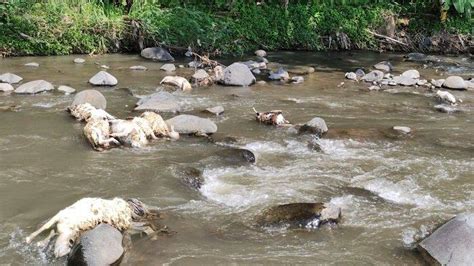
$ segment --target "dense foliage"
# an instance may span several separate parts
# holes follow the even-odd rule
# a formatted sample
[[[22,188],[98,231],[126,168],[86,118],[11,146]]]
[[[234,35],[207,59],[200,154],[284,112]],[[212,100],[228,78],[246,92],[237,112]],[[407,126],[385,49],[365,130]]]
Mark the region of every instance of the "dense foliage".
[[[199,51],[240,54],[257,48],[272,49],[299,49],[314,50],[335,49],[330,44],[331,40],[336,39],[343,33],[350,42],[350,49],[377,49],[377,43],[373,35],[366,30],[375,31],[385,26],[388,15],[399,19],[404,13],[411,19],[407,30],[428,35],[445,28],[449,31],[472,35],[473,21],[454,14],[454,10],[444,26],[438,20],[439,1],[417,1],[405,0],[395,1],[381,0],[377,1],[357,0],[297,0],[293,1],[271,0],[262,1],[236,0],[231,1],[223,0],[72,0],[11,0],[6,4],[0,4],[0,52],[7,54],[39,54],[43,55],[56,54],[120,52],[137,51],[140,43],[146,46],[161,45],[186,48],[190,46]],[[456,6],[456,10],[468,13],[466,6],[473,4],[472,0],[451,0],[448,4]],[[460,2],[464,3],[464,9],[459,8]]]

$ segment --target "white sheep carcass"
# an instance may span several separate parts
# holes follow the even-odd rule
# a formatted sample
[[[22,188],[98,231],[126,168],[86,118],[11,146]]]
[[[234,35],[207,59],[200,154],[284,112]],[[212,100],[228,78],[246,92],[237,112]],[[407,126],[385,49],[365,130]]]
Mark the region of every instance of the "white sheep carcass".
[[[436,98],[437,97],[439,101],[453,105],[456,105],[456,99],[450,92],[438,90],[436,94]]]
[[[116,145],[120,145],[120,142],[118,141],[110,135],[110,130],[109,121],[100,117],[99,119],[89,119],[83,130],[83,132],[89,142],[94,149],[98,151],[103,151],[104,149],[109,148],[111,143]]]
[[[87,121],[90,119],[95,119],[102,118],[110,120],[114,120],[115,118],[104,110],[95,108],[95,107],[88,103],[82,103],[84,104],[79,104],[68,108],[67,111],[69,111],[71,115],[77,119],[79,121]]]
[[[168,137],[172,139],[179,139],[179,135],[180,134],[175,131],[174,132],[174,127],[169,127],[160,115],[154,112],[144,112],[140,117],[148,121],[156,136]]]
[[[287,125],[291,123],[284,118],[281,110],[275,110],[268,112],[257,112],[255,108],[253,109],[256,115],[256,120],[261,123],[272,125],[280,126],[283,125]]]
[[[139,125],[132,121],[128,120],[117,119],[115,120],[111,120],[110,123],[111,132],[111,136],[119,139],[123,143],[129,145],[134,148],[140,148],[144,146],[148,143],[147,137],[144,131]]]
[[[51,233],[44,241],[48,242],[54,235],[58,235],[54,245],[54,253],[56,257],[61,257],[67,255],[70,251],[73,244],[82,232],[89,230],[101,223],[106,223],[113,226],[119,230],[124,231],[130,229],[134,226],[134,222],[141,221],[147,217],[150,213],[149,209],[141,202],[135,199],[126,200],[119,198],[115,198],[110,200],[98,198],[84,198],[80,200],[60,211],[36,231],[29,235],[26,239],[26,243],[31,243],[33,239],[44,231],[51,229]],[[143,226],[140,222],[138,226]]]
[[[132,122],[136,123],[143,131],[148,139],[158,139],[158,138],[154,133],[153,129],[151,127],[150,123],[146,119],[139,117],[134,117],[132,120]]]

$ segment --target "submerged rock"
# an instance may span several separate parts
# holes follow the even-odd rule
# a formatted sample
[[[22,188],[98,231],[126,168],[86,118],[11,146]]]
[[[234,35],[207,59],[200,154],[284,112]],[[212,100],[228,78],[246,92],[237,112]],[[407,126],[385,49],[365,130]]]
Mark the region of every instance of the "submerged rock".
[[[431,264],[448,265],[471,265],[474,260],[474,213],[465,213],[459,215],[448,221],[437,229],[430,235],[423,240],[417,245],[417,249],[426,261]]]
[[[164,84],[173,86],[183,91],[191,91],[192,89],[192,87],[188,80],[182,77],[178,76],[166,76],[161,80],[160,84]]]
[[[135,65],[137,66],[133,66],[129,67],[130,70],[143,71],[149,70],[147,68],[147,67],[139,65]]]
[[[2,82],[12,84],[19,83],[23,78],[15,74],[9,73],[5,73],[1,75],[0,76],[0,82]]]
[[[443,88],[444,87],[455,90],[463,90],[467,89],[466,84],[463,78],[458,76],[451,76],[447,78],[446,79],[443,84]]]
[[[309,227],[313,228],[329,222],[334,223],[338,223],[341,217],[341,209],[333,205],[322,203],[289,203],[291,204],[278,205],[265,210],[255,219],[258,226],[268,227],[269,226],[287,226],[291,228],[300,228]]]
[[[319,117],[315,117],[300,127],[298,131],[299,134],[304,134],[306,133],[315,134],[320,137],[328,132],[328,128],[325,122],[325,120]]]
[[[365,73],[364,70],[363,70],[359,68],[360,69],[356,69],[355,73],[358,79],[361,79],[364,75],[365,77]]]
[[[216,115],[220,115],[224,113],[224,111],[225,111],[223,106],[217,106],[213,107],[205,109],[205,111]]]
[[[71,94],[75,92],[76,90],[73,88],[68,86],[62,85],[60,86],[59,86],[57,90],[66,94]]]
[[[163,64],[165,65],[161,66],[160,70],[162,70],[168,72],[172,72],[176,70],[176,68],[174,64]]]
[[[8,83],[0,83],[0,92],[10,92],[14,90],[14,87]]]
[[[384,76],[384,73],[382,71],[378,70],[374,70],[363,76],[361,79],[367,82],[371,82],[378,81],[382,80]]]
[[[256,50],[255,53],[256,56],[261,57],[263,58],[267,56],[267,55],[266,51],[262,50]]]
[[[448,113],[448,114],[460,112],[460,110],[459,109],[454,107],[450,105],[442,104],[438,104],[440,105],[435,105],[434,108],[438,111],[444,113]]]
[[[255,83],[256,79],[252,73],[247,66],[241,63],[233,63],[233,64],[225,68],[223,72],[223,77],[219,82],[225,85],[234,86],[249,86]]]
[[[290,79],[289,73],[282,68],[281,67],[276,71],[274,71],[270,72],[269,77],[270,80],[275,80],[286,81]]]
[[[39,67],[39,63],[33,62],[28,63],[24,64],[24,66],[31,67]]]
[[[404,126],[394,126],[393,129],[394,131],[405,134],[410,134],[411,132],[411,128]]]
[[[169,126],[173,126],[175,131],[181,134],[198,134],[196,135],[205,134],[212,134],[217,132],[217,125],[213,122],[211,120],[192,115],[179,115],[170,119],[166,120],[166,122]]]
[[[101,71],[97,73],[97,74],[90,78],[89,83],[95,86],[114,86],[118,84],[118,80],[112,75],[109,73],[105,71]]]
[[[161,91],[156,93],[152,94],[141,99],[137,103],[137,105],[134,110],[139,111],[154,111],[158,113],[163,112],[171,112],[175,113],[180,111],[181,109],[177,99],[172,93]]]
[[[387,61],[382,61],[374,65],[374,68],[378,70],[385,71],[383,72],[388,72],[392,71],[393,67],[391,63]]]
[[[118,265],[124,256],[125,250],[123,244],[124,237],[123,237],[122,233],[112,226],[107,224],[100,224],[93,229],[84,233],[73,246],[67,258],[67,265]]]
[[[198,190],[201,188],[204,183],[205,179],[202,175],[202,171],[196,168],[192,167],[186,167],[182,169],[179,169],[177,175],[178,175],[181,182],[187,186],[193,189]]]
[[[346,73],[345,74],[345,78],[351,80],[357,80],[358,78],[356,74],[357,73],[352,72],[348,72]]]
[[[255,154],[251,151],[247,149],[236,147],[224,145],[221,145],[225,148],[217,153],[217,154],[220,158],[220,160],[224,161],[232,165],[235,165],[243,163],[246,164],[250,163],[254,163],[256,162],[256,158]]]
[[[81,64],[85,63],[85,59],[81,58],[76,58],[72,61],[77,64]]]
[[[427,55],[426,55],[422,53],[409,53],[409,54],[404,57],[406,57],[408,61],[426,61],[427,59]]]
[[[75,95],[72,103],[71,106],[80,105],[78,104],[88,103],[95,107],[96,108],[105,110],[107,105],[107,103],[106,99],[103,94],[96,90],[91,89],[89,90],[85,90],[81,91]]]
[[[149,59],[161,61],[174,61],[174,59],[171,55],[166,49],[159,47],[149,47],[151,48],[146,48],[141,51],[141,56],[147,59]]]
[[[50,83],[44,80],[34,80],[36,81],[31,81],[23,84],[16,89],[14,93],[21,94],[34,94],[46,91],[49,91],[54,90],[54,86]]]
[[[301,76],[295,76],[291,78],[291,82],[294,84],[299,84],[304,82],[304,78]]]

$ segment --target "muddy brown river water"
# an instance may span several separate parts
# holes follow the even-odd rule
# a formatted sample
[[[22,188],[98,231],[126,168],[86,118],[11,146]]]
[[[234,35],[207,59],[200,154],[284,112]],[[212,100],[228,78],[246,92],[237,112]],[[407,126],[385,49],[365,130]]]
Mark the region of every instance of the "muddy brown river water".
[[[149,204],[160,207],[166,214],[164,222],[176,235],[155,237],[135,237],[125,265],[146,265],[169,264],[188,265],[231,264],[335,264],[340,265],[423,264],[418,255],[408,247],[415,233],[464,211],[474,211],[474,91],[451,91],[455,96],[463,100],[461,113],[452,114],[438,113],[433,107],[436,102],[432,94],[421,88],[396,87],[390,92],[367,92],[368,85],[344,80],[344,73],[359,67],[368,68],[379,61],[390,59],[395,67],[394,74],[415,67],[425,79],[447,77],[443,70],[424,69],[420,63],[404,62],[401,54],[280,52],[268,55],[269,61],[293,66],[316,66],[316,72],[305,77],[304,84],[286,85],[271,83],[244,88],[215,86],[194,89],[191,93],[176,93],[185,113],[211,118],[218,126],[218,136],[231,136],[238,139],[239,145],[253,151],[258,156],[256,165],[230,163],[221,157],[216,146],[200,138],[183,137],[177,142],[159,140],[142,149],[119,148],[97,153],[91,149],[82,134],[83,125],[73,120],[64,110],[74,96],[55,92],[29,96],[0,94],[0,106],[13,104],[21,106],[16,112],[0,112],[0,263],[13,265],[34,264],[64,264],[64,259],[58,260],[23,242],[24,237],[59,210],[84,197],[136,197]],[[138,97],[153,93],[166,73],[159,70],[162,63],[146,61],[134,55],[106,55],[86,58],[85,65],[73,64],[74,56],[9,58],[0,60],[0,73],[11,72],[24,77],[24,82],[42,78],[58,86],[64,84],[80,90],[91,88],[86,81],[100,69],[96,63],[110,65],[109,72],[119,79],[118,87],[98,88],[108,100],[108,112],[122,118],[133,115],[132,111]],[[313,201],[330,202],[342,207],[343,221],[336,227],[325,227],[315,230],[262,229],[254,227],[254,218],[262,209],[278,204]],[[289,129],[277,129],[254,122],[252,107],[264,111],[280,108],[292,123],[303,123],[316,116],[324,118],[330,130],[356,130],[358,134],[321,139],[321,152],[308,150],[306,140]],[[180,182],[180,169],[189,166],[202,170],[205,182],[200,191],[191,190]],[[413,130],[412,137],[392,138],[373,133],[389,129],[394,125],[407,126]],[[217,117],[204,114],[200,110],[220,104],[226,108],[224,115]],[[145,65],[149,71],[132,71],[127,68],[133,65]],[[188,77],[192,74],[192,69],[178,69],[176,74]],[[37,68],[25,67],[24,64],[33,61],[41,65]],[[187,63],[181,58],[176,64]],[[173,114],[162,114],[167,119]]]

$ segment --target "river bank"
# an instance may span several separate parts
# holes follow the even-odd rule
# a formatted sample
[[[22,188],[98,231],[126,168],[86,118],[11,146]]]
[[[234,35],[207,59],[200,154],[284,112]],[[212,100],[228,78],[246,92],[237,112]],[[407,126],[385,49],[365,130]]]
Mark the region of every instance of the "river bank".
[[[386,4],[377,4],[353,6],[347,5],[336,8],[322,4],[291,4],[286,8],[276,4],[246,5],[242,4],[229,10],[213,10],[197,6],[175,7],[161,7],[157,5],[135,4],[127,12],[122,8],[108,5],[104,6],[89,2],[78,4],[50,1],[32,4],[19,1],[12,4],[0,4],[1,21],[0,52],[3,56],[125,53],[136,53],[145,47],[162,46],[169,48],[173,54],[183,54],[189,46],[195,51],[215,55],[240,55],[261,48],[267,50],[304,50],[308,51],[347,50],[395,51],[455,54],[460,53],[471,53],[474,46],[472,21],[454,14],[450,15],[445,26],[441,24],[433,11],[422,7],[409,8]]]

